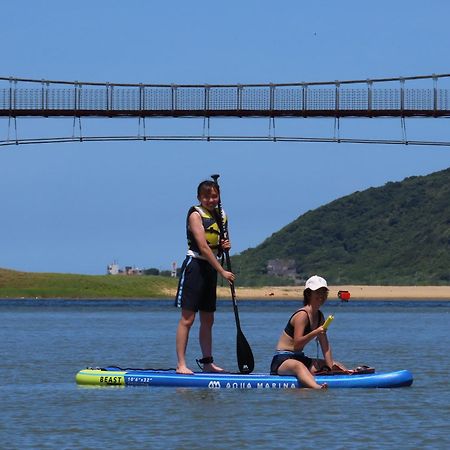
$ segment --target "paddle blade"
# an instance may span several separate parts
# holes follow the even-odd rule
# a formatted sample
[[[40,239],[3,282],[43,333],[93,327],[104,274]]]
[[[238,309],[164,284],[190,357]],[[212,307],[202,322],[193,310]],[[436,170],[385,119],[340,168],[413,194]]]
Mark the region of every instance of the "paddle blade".
[[[245,374],[250,374],[254,369],[254,359],[252,351],[250,346],[240,328],[237,333],[237,354],[238,366],[240,373]]]

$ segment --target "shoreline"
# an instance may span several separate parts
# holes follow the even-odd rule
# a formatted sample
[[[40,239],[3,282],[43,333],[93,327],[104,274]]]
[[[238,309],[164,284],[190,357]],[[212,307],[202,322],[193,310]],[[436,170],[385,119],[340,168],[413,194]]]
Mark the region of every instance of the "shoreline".
[[[337,291],[350,291],[350,301],[374,301],[378,300],[399,301],[450,301],[450,286],[389,286],[349,285],[345,286],[329,285],[329,300],[339,300]],[[263,300],[273,301],[280,300],[303,300],[303,286],[266,286],[262,287],[236,287],[236,300]],[[43,300],[47,299],[58,300],[149,300],[166,299],[171,302],[176,296],[177,288],[163,288],[161,294],[156,296],[88,296],[44,296],[40,295],[34,296],[0,296],[0,300]],[[229,286],[217,286],[217,299],[222,300],[232,300]]]
[[[418,300],[422,301],[433,300],[445,300],[450,301],[450,286],[375,286],[359,285],[337,286],[330,285],[329,288],[330,292],[328,298],[332,300],[338,300],[338,290],[345,290],[349,291],[351,295],[351,300],[378,300],[382,299],[393,300]],[[303,286],[269,286],[257,288],[236,287],[236,298],[248,300],[255,299],[279,300],[288,299],[302,299],[303,295]],[[221,286],[217,288],[218,299],[231,298],[230,288]]]

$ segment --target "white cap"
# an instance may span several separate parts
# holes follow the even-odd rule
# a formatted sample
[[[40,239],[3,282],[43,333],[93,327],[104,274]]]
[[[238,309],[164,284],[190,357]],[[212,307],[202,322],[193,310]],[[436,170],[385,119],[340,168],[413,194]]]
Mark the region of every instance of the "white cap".
[[[315,291],[323,287],[327,288],[328,289],[327,281],[323,278],[317,275],[314,275],[307,280],[305,284],[305,288],[308,289],[308,288],[312,290],[313,291]]]

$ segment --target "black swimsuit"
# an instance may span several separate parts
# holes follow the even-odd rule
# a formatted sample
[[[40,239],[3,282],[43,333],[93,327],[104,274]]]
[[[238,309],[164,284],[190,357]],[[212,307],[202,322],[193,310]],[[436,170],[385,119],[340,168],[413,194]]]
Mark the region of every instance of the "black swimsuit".
[[[309,370],[314,360],[304,355],[304,351],[294,352],[286,350],[277,350],[272,360],[270,369],[270,373],[274,375],[278,374],[278,369],[283,362],[289,359],[293,359],[302,362]],[[293,317],[300,312],[305,312],[308,316],[308,323],[304,330],[303,335],[304,336],[310,333],[312,329],[310,320],[309,315],[306,310],[301,309],[292,314],[284,330],[285,333],[292,338],[294,337],[294,327],[291,322]],[[319,309],[319,317],[318,326],[324,322],[324,318],[323,314]]]
[[[306,310],[302,309],[298,310],[292,314],[284,330],[289,337],[293,338],[294,336],[294,327],[291,322],[292,318],[297,314],[300,312],[305,312],[308,316],[308,323],[304,330],[303,336],[309,334],[312,330],[310,319],[309,315]],[[323,313],[319,310],[319,324],[323,324],[324,318]]]

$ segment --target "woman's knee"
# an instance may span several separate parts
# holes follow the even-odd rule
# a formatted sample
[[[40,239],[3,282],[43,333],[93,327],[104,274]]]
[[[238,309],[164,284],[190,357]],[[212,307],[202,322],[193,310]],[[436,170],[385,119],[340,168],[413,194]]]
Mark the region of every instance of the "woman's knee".
[[[285,361],[279,366],[278,370],[278,374],[281,375],[288,375],[290,374],[297,375],[306,370],[308,370],[306,366],[301,362],[293,359],[290,359]]]
[[[187,328],[191,328],[195,320],[195,312],[190,312],[183,311],[180,320],[179,324]]]

